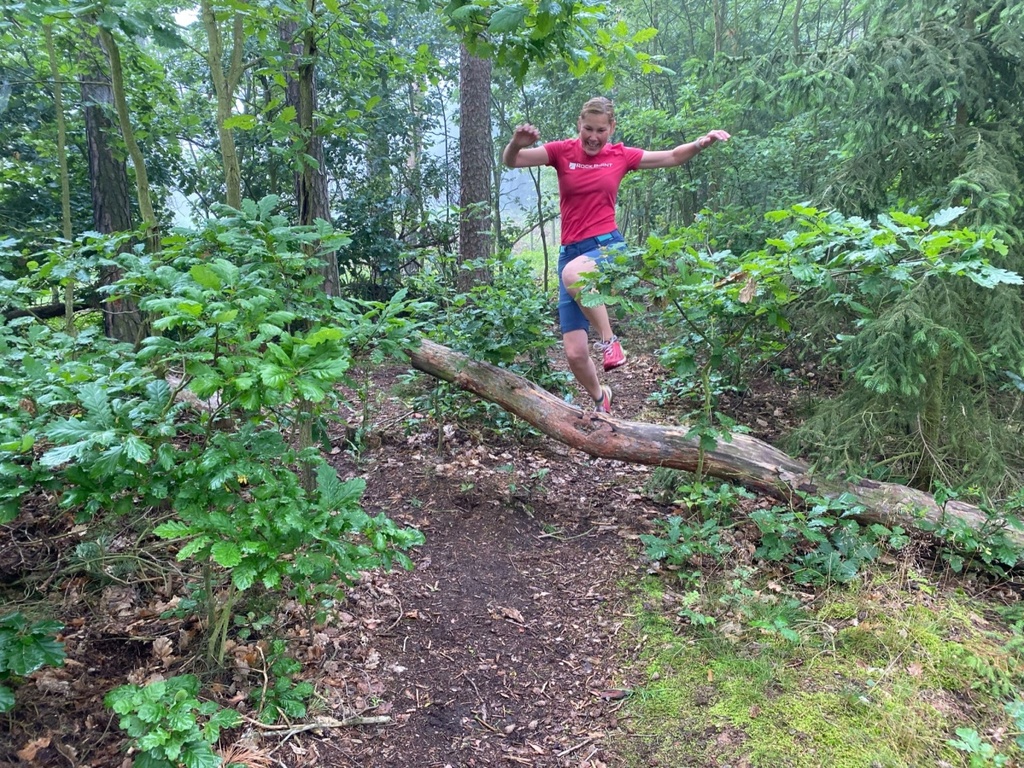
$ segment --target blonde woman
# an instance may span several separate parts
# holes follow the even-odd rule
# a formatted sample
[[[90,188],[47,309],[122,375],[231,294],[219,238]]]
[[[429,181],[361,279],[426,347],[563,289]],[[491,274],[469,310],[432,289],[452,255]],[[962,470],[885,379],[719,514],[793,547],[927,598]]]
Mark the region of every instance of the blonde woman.
[[[577,123],[578,135],[574,138],[532,146],[541,138],[537,128],[529,124],[517,125],[501,159],[510,169],[552,165],[557,172],[561,218],[561,244],[558,267],[559,283],[559,317],[565,353],[571,370],[579,383],[593,397],[596,411],[610,414],[613,394],[610,387],[602,384],[588,348],[589,327],[592,323],[601,339],[595,345],[602,353],[604,371],[608,371],[625,364],[626,358],[620,342],[613,332],[605,306],[584,307],[577,302],[580,275],[595,271],[625,245],[615,220],[617,192],[625,173],[639,169],[662,168],[682,165],[718,141],[727,141],[731,135],[722,130],[713,130],[693,141],[668,150],[652,151],[610,143],[615,127],[613,102],[603,97],[594,97],[584,104]]]

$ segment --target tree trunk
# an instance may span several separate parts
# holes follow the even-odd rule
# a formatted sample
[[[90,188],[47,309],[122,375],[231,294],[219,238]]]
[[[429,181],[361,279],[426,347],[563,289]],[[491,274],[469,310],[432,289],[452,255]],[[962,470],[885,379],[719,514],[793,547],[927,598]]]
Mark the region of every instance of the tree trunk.
[[[802,0],[796,0],[796,3],[793,14],[792,27],[792,44],[794,52],[799,52],[801,48],[800,20],[802,9]]]
[[[85,121],[90,187],[93,211],[93,228],[100,233],[109,234],[133,229],[130,192],[126,163],[115,156],[107,139],[114,129],[105,112],[104,105],[110,105],[113,98],[109,84],[102,73],[95,71],[84,75],[81,84],[83,109]],[[103,304],[103,321],[105,334],[109,337],[137,344],[146,334],[147,329],[142,316],[135,304],[128,299],[112,299]],[[118,279],[119,273],[111,268],[103,268],[100,278],[100,283],[107,286]]]
[[[407,226],[418,228],[423,219],[424,207],[423,182],[421,168],[421,159],[424,149],[423,137],[420,121],[422,117],[422,97],[418,84],[411,80],[407,85],[409,111],[413,118],[411,122],[410,151],[407,159],[408,181],[403,193],[406,201],[402,217]]]
[[[751,436],[736,434],[701,455],[697,439],[687,438],[688,427],[656,425],[617,419],[588,410],[580,410],[525,379],[490,364],[473,360],[441,345],[423,339],[420,347],[409,353],[414,367],[495,403],[534,426],[544,434],[592,456],[693,472],[700,466],[706,474],[800,505],[800,493],[832,498],[847,493],[866,508],[857,517],[868,522],[879,522],[889,527],[920,528],[922,521],[938,526],[953,517],[977,531],[992,523],[979,507],[953,500],[940,507],[931,495],[901,485],[863,480],[855,484],[811,478],[808,465]],[[1005,536],[1017,546],[1024,546],[1024,533],[1008,528]]]
[[[241,207],[241,170],[232,128],[226,124],[233,114],[234,93],[242,73],[243,29],[243,18],[240,12],[234,13],[232,31],[232,50],[226,73],[223,65],[224,47],[219,25],[211,0],[201,0],[201,19],[208,38],[207,60],[216,97],[216,121],[222,161],[224,167],[225,199],[228,206],[237,209]]]
[[[472,56],[463,44],[460,53],[460,236],[459,264],[489,257],[491,253],[490,211],[491,199],[491,167],[493,160],[490,113],[491,61]],[[470,271],[460,270],[457,279],[459,289],[464,291],[476,283],[489,280],[486,270],[476,269]]]
[[[282,38],[291,44],[293,58],[287,81],[287,104],[295,108],[299,137],[299,145],[295,175],[295,191],[299,225],[311,225],[318,219],[330,222],[327,176],[325,171],[322,141],[317,131],[315,116],[317,105],[315,78],[316,61],[318,53],[315,27],[309,25],[297,38],[297,23],[291,22],[281,25]],[[340,282],[336,252],[321,256],[320,270],[323,277],[323,289],[328,296],[340,296]],[[307,16],[314,19],[316,0],[307,0]],[[319,250],[318,244],[309,244],[305,250],[312,259]]]
[[[714,43],[714,52],[716,55],[724,52],[725,38],[726,34],[727,4],[727,0],[713,0]]]
[[[70,180],[66,147],[67,143],[67,131],[64,110],[62,81],[55,49],[52,24],[46,23],[44,29],[46,47],[53,84],[54,109],[57,129],[57,150],[61,187],[62,229],[63,238],[68,241],[72,240],[73,232],[70,198]],[[75,282],[73,277],[66,277],[64,285],[65,322],[65,332],[72,336],[76,334],[74,319],[74,294]]]
[[[142,152],[135,138],[127,104],[120,51],[112,34],[109,30],[101,26],[99,30],[100,41],[108,56],[111,75],[111,91],[119,123],[120,131],[134,168],[139,209],[146,232],[148,249],[153,253],[157,250],[156,230],[157,222],[151,201],[148,177]]]

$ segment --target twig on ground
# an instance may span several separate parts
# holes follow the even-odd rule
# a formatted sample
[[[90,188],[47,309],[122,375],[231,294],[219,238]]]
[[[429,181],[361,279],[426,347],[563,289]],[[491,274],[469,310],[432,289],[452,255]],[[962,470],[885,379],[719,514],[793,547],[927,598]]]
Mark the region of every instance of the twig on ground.
[[[323,729],[385,724],[391,722],[391,717],[387,715],[366,716],[362,715],[354,715],[340,720],[326,716],[318,718],[311,722],[294,725],[284,725],[264,724],[252,718],[246,717],[244,719],[261,730],[266,732],[266,735],[286,739],[299,733]]]
[[[556,754],[556,757],[562,757],[568,755],[581,749],[589,744],[593,741],[593,737],[588,737],[588,738],[576,745],[568,748]]]

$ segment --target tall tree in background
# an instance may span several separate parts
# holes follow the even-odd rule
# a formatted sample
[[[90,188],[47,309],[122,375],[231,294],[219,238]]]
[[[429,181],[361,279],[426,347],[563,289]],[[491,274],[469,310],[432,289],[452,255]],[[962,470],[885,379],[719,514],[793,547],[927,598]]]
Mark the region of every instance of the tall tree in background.
[[[851,213],[869,214],[906,200],[931,206],[964,203],[970,207],[969,224],[995,226],[1003,236],[1024,242],[1024,40],[1019,31],[1024,20],[1024,7],[999,0],[948,0],[939,4],[911,2],[891,13],[873,13],[868,23],[858,17],[843,35],[853,41],[840,47],[814,51],[789,64],[790,76],[775,79],[779,86],[762,92],[768,100],[788,106],[793,111],[839,118],[837,162],[819,197]],[[769,74],[763,62],[750,69]]]
[[[579,75],[592,69],[606,71],[603,47],[611,57],[622,54],[634,58],[636,54],[625,39],[626,25],[613,25],[613,30],[601,36],[592,34],[594,29],[608,21],[607,9],[602,3],[588,0],[570,4],[553,5],[545,1],[498,2],[485,7],[466,0],[451,0],[443,11],[461,36],[460,59],[460,263],[490,255],[493,247],[491,229],[491,176],[494,163],[490,109],[491,61],[508,73],[516,83],[523,83],[532,65],[557,59],[564,61]],[[463,287],[486,278],[485,274],[460,272],[459,284]]]
[[[85,132],[93,213],[93,227],[97,232],[108,234],[133,230],[130,186],[126,161],[117,156],[112,145],[116,131],[107,114],[113,110],[113,93],[105,72],[99,65],[98,56],[91,55],[81,77],[82,102],[86,128]],[[146,326],[138,309],[126,299],[112,299],[102,305],[104,333],[109,337],[136,344],[143,337]],[[100,279],[101,285],[109,285],[120,276],[114,268],[102,268]],[[93,55],[99,52],[98,46],[92,49]]]
[[[70,241],[73,235],[73,226],[72,222],[70,180],[67,153],[67,130],[64,105],[62,76],[54,42],[53,23],[44,23],[44,33],[47,56],[50,67],[57,133],[57,149],[61,192],[61,231],[65,240]],[[67,277],[64,289],[65,317],[65,331],[73,336],[75,332],[74,315],[74,280]],[[59,298],[55,290],[55,299]]]
[[[318,130],[316,115],[317,109],[316,64],[319,56],[316,23],[316,0],[307,0],[301,14],[305,20],[302,27],[295,21],[282,22],[280,26],[282,37],[291,50],[292,57],[287,79],[286,102],[295,112],[297,141],[293,157],[297,167],[294,174],[296,205],[299,225],[311,225],[318,220],[331,222],[327,178],[324,163],[323,143]],[[340,284],[337,256],[334,252],[319,255],[324,290],[328,296],[340,295]],[[307,253],[312,258],[319,250],[317,243],[307,245]]]
[[[491,221],[491,175],[494,162],[490,111],[491,61],[474,56],[464,44],[460,50],[460,211],[459,264],[490,257],[492,248]],[[461,290],[467,290],[471,285],[489,279],[486,270],[478,268],[470,270],[460,270],[458,281]]]
[[[815,196],[842,211],[868,217],[893,208],[912,209],[924,215],[962,205],[961,224],[998,233],[1009,245],[999,267],[1022,270],[1020,245],[1024,240],[1024,44],[1020,30],[1024,7],[995,0],[953,0],[937,4],[911,2],[888,14],[876,13],[848,46],[809,53],[772,98],[798,112],[834,116],[841,131],[834,139],[837,163]],[[855,372],[840,397],[823,404],[802,432],[806,442],[827,453],[834,466],[855,470],[848,462],[891,455],[889,470],[919,486],[972,484],[1002,492],[1019,486],[1023,474],[1015,458],[1024,450],[1015,417],[1021,407],[1024,370],[1024,300],[1018,287],[1003,285],[983,290],[966,281],[929,279],[907,285],[891,302],[868,311],[857,322],[858,333],[839,345],[836,359]]]
[[[207,36],[206,56],[216,97],[216,125],[223,167],[225,190],[225,202],[236,210],[241,204],[241,169],[235,142],[231,119],[234,109],[235,93],[243,73],[244,19],[241,8],[230,12],[231,30],[231,48],[226,67],[224,63],[225,49],[220,23],[212,0],[201,0],[201,20]]]
[[[151,200],[151,193],[144,155],[136,140],[127,98],[122,59],[119,46],[111,30],[101,24],[98,27],[99,41],[107,55],[110,75],[110,91],[118,121],[122,140],[126,147],[133,166],[139,211],[145,229],[150,250],[155,250],[157,238],[156,233],[157,220]]]

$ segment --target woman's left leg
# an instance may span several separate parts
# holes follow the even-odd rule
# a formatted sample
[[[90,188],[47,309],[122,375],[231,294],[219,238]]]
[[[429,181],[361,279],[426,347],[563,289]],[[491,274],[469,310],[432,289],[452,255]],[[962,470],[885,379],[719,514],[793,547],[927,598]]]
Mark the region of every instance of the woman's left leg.
[[[579,383],[595,401],[599,401],[602,396],[602,390],[598,373],[590,354],[588,342],[588,332],[584,328],[563,333],[563,346],[570,369]]]

